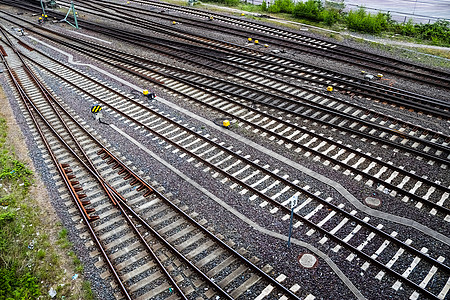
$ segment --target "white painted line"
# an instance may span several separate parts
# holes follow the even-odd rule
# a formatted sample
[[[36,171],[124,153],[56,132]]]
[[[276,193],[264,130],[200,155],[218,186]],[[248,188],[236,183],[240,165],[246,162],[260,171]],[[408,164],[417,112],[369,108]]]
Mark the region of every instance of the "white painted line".
[[[31,39],[42,44],[51,49],[60,53],[67,56],[68,58],[68,62],[75,65],[86,66],[96,70],[101,73],[116,80],[121,83],[127,86],[140,92],[143,90],[137,86],[114,75],[94,65],[75,62],[72,55],[59,49],[41,41],[38,39],[31,36],[27,36]]]
[[[91,39],[97,40],[108,44],[112,44],[112,42],[97,38],[89,35],[83,34],[77,31],[73,30],[71,32],[82,36],[87,37]]]

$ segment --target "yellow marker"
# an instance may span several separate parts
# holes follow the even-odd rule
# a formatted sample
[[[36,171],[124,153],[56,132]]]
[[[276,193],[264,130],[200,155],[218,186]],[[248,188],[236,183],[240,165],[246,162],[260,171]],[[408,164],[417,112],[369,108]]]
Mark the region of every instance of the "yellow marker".
[[[267,48],[270,46],[267,44],[265,44],[264,47]]]
[[[241,16],[245,16],[245,14],[243,13],[241,13]]]
[[[249,37],[248,40],[248,42],[252,42],[252,38]]]
[[[46,18],[49,16],[45,15],[45,19]]]
[[[257,40],[254,41],[255,44],[259,44],[259,41]]]
[[[128,4],[131,2],[127,1],[127,5]]]
[[[366,73],[366,71],[362,70],[361,69],[361,73],[364,74]]]
[[[229,127],[230,125],[230,121],[228,120],[224,120],[223,123],[224,128],[225,127]]]
[[[332,92],[333,91],[333,87],[332,86],[328,86],[327,89],[328,92]]]
[[[176,21],[173,21],[172,24],[175,25],[176,23]]]
[[[143,90],[143,94],[146,95],[148,95],[149,91],[147,90]]]
[[[209,19],[212,20],[215,18],[212,16],[211,15]]]
[[[377,74],[377,77],[381,79],[383,76],[383,74],[379,74],[381,73]]]

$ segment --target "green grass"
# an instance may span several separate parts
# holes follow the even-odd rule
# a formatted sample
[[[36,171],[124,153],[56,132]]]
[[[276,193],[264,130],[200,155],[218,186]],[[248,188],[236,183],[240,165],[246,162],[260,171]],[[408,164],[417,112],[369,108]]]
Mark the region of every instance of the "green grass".
[[[75,294],[68,283],[70,274],[65,274],[63,262],[68,260],[57,253],[64,251],[55,249],[50,239],[49,232],[53,232],[49,226],[49,222],[43,219],[48,214],[44,214],[37,201],[32,196],[29,190],[33,183],[33,174],[27,166],[16,159],[12,148],[8,143],[7,134],[8,128],[4,119],[0,117],[0,252],[0,300],[33,299],[50,299],[48,292],[51,286],[59,291],[55,299],[95,299],[89,285],[83,284],[83,290]],[[64,248],[73,246],[67,239],[67,230],[61,228],[61,224],[57,224],[52,228],[55,233],[59,230],[57,247]],[[80,260],[74,255],[70,257],[73,270],[79,273],[83,273],[83,267]]]

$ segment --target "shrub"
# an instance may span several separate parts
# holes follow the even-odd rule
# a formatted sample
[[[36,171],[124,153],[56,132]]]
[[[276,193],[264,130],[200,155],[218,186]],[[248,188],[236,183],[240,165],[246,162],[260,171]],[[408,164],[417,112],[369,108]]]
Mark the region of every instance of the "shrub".
[[[322,20],[321,12],[323,11],[323,7],[321,1],[319,0],[309,0],[306,2],[298,2],[295,6],[292,13],[293,13],[294,17],[300,18],[304,18],[318,21]]]
[[[347,13],[346,22],[349,29],[356,31],[370,33],[379,33],[384,30],[388,28],[388,21],[390,18],[390,14],[384,14],[380,12],[375,15],[368,13],[367,14],[364,8],[360,8],[359,10],[355,11],[352,10]]]
[[[208,1],[208,0],[205,2],[212,2],[224,4],[228,6],[237,6],[240,2],[240,0],[216,0]]]
[[[415,25],[414,27],[417,34],[420,38],[428,40],[433,41],[434,44],[450,44],[450,22],[443,20],[439,20],[432,24],[423,24]]]
[[[340,20],[340,12],[334,9],[326,9],[321,12],[320,17],[326,25],[330,26],[334,24]]]
[[[267,5],[266,1],[263,1],[261,5],[262,12],[263,11],[267,11]]]
[[[292,0],[275,0],[275,2],[267,9],[271,12],[291,13],[292,13],[294,8],[294,4]]]

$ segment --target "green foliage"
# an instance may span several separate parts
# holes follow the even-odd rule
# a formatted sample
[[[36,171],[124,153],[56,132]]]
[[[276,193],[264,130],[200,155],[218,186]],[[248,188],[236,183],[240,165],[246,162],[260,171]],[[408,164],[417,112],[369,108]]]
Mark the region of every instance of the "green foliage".
[[[334,9],[326,9],[321,12],[320,17],[326,25],[330,26],[338,22],[341,18],[341,16],[338,10]]]
[[[0,198],[0,205],[3,206],[15,205],[15,197],[14,199],[13,195],[7,195],[5,196]]]
[[[212,2],[226,5],[227,6],[235,6],[239,5],[240,1],[241,0],[205,0],[205,2]]]
[[[291,0],[275,0],[275,1],[268,9],[269,12],[280,13],[292,13],[294,9],[294,2]]]
[[[37,253],[37,258],[41,260],[45,257],[45,253],[46,254],[44,250],[40,249]]]
[[[324,9],[320,0],[309,0],[306,2],[298,2],[295,6],[295,7],[293,11],[293,16],[297,18],[304,18],[316,21],[322,21],[323,16],[321,14]]]
[[[261,5],[262,12],[263,11],[267,11],[267,5],[266,1],[263,1]]]
[[[37,299],[41,294],[38,283],[37,278],[33,276],[29,273],[23,273],[21,274],[17,267],[18,266],[13,266],[9,268],[0,268],[0,299],[5,299],[9,300],[18,299],[23,300],[33,299]]]
[[[82,287],[85,292],[85,296],[84,300],[94,300],[95,298],[95,297],[92,291],[90,283],[88,281],[84,281],[82,284]]]
[[[66,239],[68,234],[68,230],[65,228],[63,228],[59,233],[59,239]]]
[[[371,14],[366,12],[363,7],[355,11],[344,12],[345,5],[344,0],[309,0],[305,1],[287,0],[275,0],[273,4],[268,7],[268,2],[264,0],[261,5],[256,6],[249,4],[247,0],[245,6],[240,5],[238,0],[205,0],[232,6],[238,6],[242,9],[254,11],[251,7],[255,7],[262,12],[266,11],[274,14],[279,13],[285,13],[290,14],[295,18],[321,23],[328,26],[339,25],[346,25],[350,30],[365,33],[378,34],[385,32],[390,34],[393,32],[399,34],[416,38],[422,40],[428,40],[437,45],[446,46],[450,46],[450,22],[441,20],[433,24],[414,24],[411,20],[404,24],[400,24],[393,21],[389,13],[383,13]]]
[[[379,33],[388,28],[390,16],[387,14],[379,13],[375,15],[370,14],[366,12],[364,8],[360,8],[359,10],[355,11],[352,10],[347,14],[346,21],[348,28],[355,31],[371,33]]]
[[[450,44],[450,22],[443,20],[439,20],[432,24],[418,24],[414,25],[414,28],[416,35],[423,39],[432,41],[435,45],[442,45],[440,44],[446,45]]]
[[[0,214],[0,226],[4,226],[5,223],[14,219],[15,215],[14,213],[10,211],[7,211]]]
[[[31,178],[32,172],[26,168],[24,164],[14,159],[7,155],[2,155],[0,164],[2,168],[1,167],[0,174],[0,179],[4,179],[13,180],[17,179],[23,182],[24,186],[27,187],[31,185]],[[8,163],[5,162],[8,161]]]

